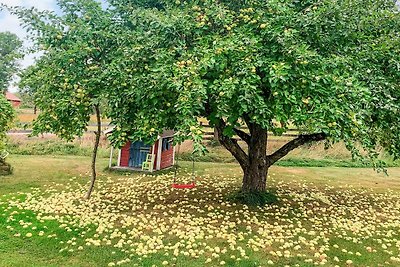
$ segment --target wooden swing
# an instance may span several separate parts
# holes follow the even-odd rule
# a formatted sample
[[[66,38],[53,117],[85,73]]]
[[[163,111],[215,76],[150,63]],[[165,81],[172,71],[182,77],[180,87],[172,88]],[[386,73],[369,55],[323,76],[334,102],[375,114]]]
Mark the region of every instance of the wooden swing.
[[[178,163],[178,159],[177,157],[176,164],[174,171],[174,178],[172,186],[172,188],[179,189],[192,189],[196,187],[195,167],[195,163],[193,155],[192,158],[192,182],[187,184],[183,184],[177,183],[177,175]],[[179,154],[180,148],[180,144],[178,147],[178,156]]]

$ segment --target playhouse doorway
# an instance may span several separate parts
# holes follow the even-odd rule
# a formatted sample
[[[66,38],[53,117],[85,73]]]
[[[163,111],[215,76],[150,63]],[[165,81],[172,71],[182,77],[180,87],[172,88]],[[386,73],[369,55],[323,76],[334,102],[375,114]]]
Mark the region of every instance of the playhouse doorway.
[[[140,168],[142,167],[142,163],[146,161],[146,158],[150,151],[151,146],[144,143],[145,142],[139,141],[135,141],[137,142],[132,142],[130,148],[130,154],[128,166],[132,168]]]

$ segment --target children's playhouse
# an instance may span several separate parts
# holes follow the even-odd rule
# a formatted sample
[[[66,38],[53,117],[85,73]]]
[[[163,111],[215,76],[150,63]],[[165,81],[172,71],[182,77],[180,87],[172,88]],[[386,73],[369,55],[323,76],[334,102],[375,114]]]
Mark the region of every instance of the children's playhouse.
[[[128,142],[119,150],[117,164],[114,168],[119,169],[142,170],[151,172],[168,168],[174,165],[175,161],[175,149],[173,145],[173,139],[174,131],[170,130],[166,130],[159,137],[155,143],[151,145],[143,143],[142,141]],[[110,166],[112,160],[113,150],[110,157]]]

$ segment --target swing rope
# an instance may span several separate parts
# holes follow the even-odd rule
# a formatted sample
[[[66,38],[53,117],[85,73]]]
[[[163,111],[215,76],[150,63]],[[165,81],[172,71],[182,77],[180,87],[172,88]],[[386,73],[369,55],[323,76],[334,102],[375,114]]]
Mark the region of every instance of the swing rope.
[[[179,165],[178,164],[178,157],[176,157],[175,167],[174,172],[174,177],[172,187],[178,189],[191,189],[195,187],[196,186],[195,181],[196,183],[195,170],[195,164],[194,157],[192,154],[192,183],[188,184],[181,184],[177,183],[177,170]],[[178,156],[180,153],[180,145],[178,145]]]

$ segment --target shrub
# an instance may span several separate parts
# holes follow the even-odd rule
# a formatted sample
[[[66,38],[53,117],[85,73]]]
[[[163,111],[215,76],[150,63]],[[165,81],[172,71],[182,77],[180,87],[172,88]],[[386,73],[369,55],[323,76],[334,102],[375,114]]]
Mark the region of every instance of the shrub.
[[[4,176],[12,174],[13,169],[12,169],[11,165],[4,161],[5,160],[0,159],[0,176]]]
[[[24,143],[16,142],[12,142],[8,145],[8,149],[11,154],[32,155],[63,155],[86,156],[91,156],[93,148],[88,146],[82,146],[76,143],[69,143],[57,140],[44,140],[46,141],[23,142]],[[99,148],[99,157],[109,157],[109,151],[104,148]]]

